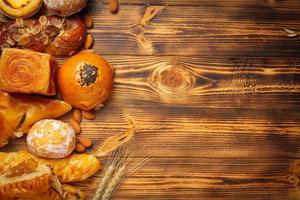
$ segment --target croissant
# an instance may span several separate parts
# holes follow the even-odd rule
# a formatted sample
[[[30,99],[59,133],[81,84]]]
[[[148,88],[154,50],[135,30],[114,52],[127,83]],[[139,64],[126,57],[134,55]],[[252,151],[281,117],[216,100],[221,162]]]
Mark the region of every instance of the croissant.
[[[13,93],[32,93],[46,95],[55,95],[56,93],[55,85],[54,80],[54,74],[56,65],[56,61],[52,57],[51,55],[27,50],[16,49],[12,48],[7,48],[2,53],[0,64],[0,88],[1,90]]]
[[[28,19],[24,20],[20,18],[13,21],[8,22],[4,23],[0,23],[0,45],[2,48],[15,47],[30,49],[40,52],[44,51],[52,55],[57,56],[63,56],[75,54],[77,50],[81,47],[85,39],[86,30],[84,25],[82,21],[79,17],[65,18],[54,16],[47,16],[42,15],[39,19]]]
[[[17,152],[13,152],[9,153],[0,152],[0,174],[2,170],[6,170],[17,163],[23,162],[29,159],[33,159],[40,164],[44,164],[51,167],[54,173],[62,183],[82,181],[95,174],[100,168],[100,162],[95,156],[86,154],[73,154],[68,157],[60,159],[46,159],[37,157],[27,151],[21,151]]]
[[[39,97],[23,95],[10,95],[4,92],[0,91],[0,147],[1,147],[8,143],[8,139],[16,136],[20,136],[28,131],[31,126],[36,122],[42,119],[51,118],[55,118],[60,116],[71,110],[71,105],[62,101],[43,98]]]

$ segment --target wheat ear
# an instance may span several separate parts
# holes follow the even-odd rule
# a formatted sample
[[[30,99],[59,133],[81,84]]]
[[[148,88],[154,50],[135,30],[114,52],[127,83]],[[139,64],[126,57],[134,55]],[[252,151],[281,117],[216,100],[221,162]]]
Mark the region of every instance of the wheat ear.
[[[107,200],[111,197],[112,193],[116,187],[120,182],[120,181],[122,178],[124,174],[125,168],[125,166],[123,166],[117,170],[111,180],[107,186],[106,190],[105,190],[101,200]]]
[[[111,176],[114,170],[114,166],[112,165],[110,166],[109,166],[105,172],[104,176],[102,178],[97,187],[97,189],[93,198],[93,200],[99,200],[107,183]]]

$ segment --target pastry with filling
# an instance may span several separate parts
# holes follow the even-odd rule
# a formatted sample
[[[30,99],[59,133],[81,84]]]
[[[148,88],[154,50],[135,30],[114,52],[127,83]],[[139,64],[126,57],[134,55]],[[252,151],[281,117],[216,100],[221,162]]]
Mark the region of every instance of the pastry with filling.
[[[43,2],[42,0],[0,0],[0,7],[2,12],[7,16],[11,18],[27,18],[33,16],[40,8]]]
[[[102,103],[108,99],[112,91],[113,85],[113,73],[114,71],[110,64],[102,57],[96,54],[88,52],[81,52],[65,61],[59,69],[57,75],[57,85],[64,101],[68,102],[75,107],[79,108],[83,110],[90,110]]]
[[[34,51],[17,49],[11,48],[3,50],[0,63],[0,89],[7,92],[14,93],[27,93],[32,94],[51,95],[55,95],[56,93],[54,78],[56,63],[52,56],[48,54],[35,52]]]

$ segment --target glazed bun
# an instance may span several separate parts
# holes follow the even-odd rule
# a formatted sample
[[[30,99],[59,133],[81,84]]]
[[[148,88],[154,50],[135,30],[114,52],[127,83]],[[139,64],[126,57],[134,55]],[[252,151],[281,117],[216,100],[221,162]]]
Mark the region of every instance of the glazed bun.
[[[19,1],[13,0],[0,0],[0,7],[3,14],[11,18],[27,18],[33,16],[40,8],[43,2],[42,0],[17,0]]]
[[[102,57],[90,52],[82,52],[68,59],[60,68],[57,75],[57,81],[58,87],[63,99],[75,107],[79,108],[83,110],[90,110],[105,101],[110,95],[112,90],[113,82],[113,70],[109,63],[104,59]]]
[[[33,125],[29,131],[27,137],[27,144],[30,152],[38,156],[46,158],[62,158],[67,156],[71,154],[75,148],[76,136],[74,131],[72,127],[68,124],[58,120],[46,119],[47,120],[42,120]]]
[[[86,5],[87,0],[44,0],[44,2],[46,6],[50,11],[54,11],[55,13],[56,14],[60,16],[65,17],[69,16],[82,10]]]

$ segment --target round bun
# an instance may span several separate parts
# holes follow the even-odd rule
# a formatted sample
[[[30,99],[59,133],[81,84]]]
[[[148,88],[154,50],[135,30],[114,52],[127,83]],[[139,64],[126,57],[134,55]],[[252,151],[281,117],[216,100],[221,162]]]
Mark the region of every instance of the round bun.
[[[46,158],[62,158],[67,156],[72,153],[75,147],[76,135],[74,131],[70,125],[61,121],[49,119],[45,119],[47,120],[42,120],[33,125],[28,133],[27,138],[27,144],[30,152],[38,156]]]
[[[63,98],[67,102],[74,106],[83,110],[90,110],[105,101],[110,95],[112,90],[113,82],[113,70],[107,61],[101,57],[93,53],[87,52],[82,52],[72,57],[65,62],[63,64],[60,68],[57,75],[57,81],[58,87]]]
[[[19,1],[13,0],[0,0],[0,6],[1,10],[4,14],[5,15],[11,18],[27,18],[33,16],[40,8],[43,2],[42,0],[17,0]]]
[[[44,0],[44,2],[46,6],[49,10],[56,12],[54,13],[60,16],[65,17],[69,16],[82,10],[86,5],[87,0]]]

